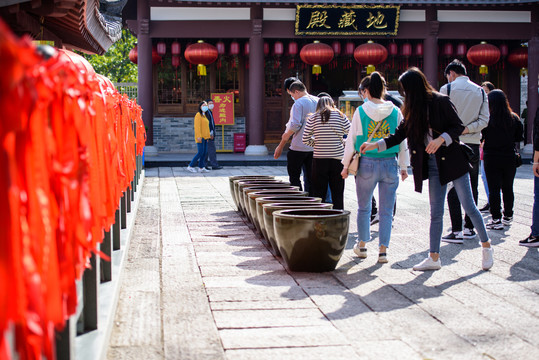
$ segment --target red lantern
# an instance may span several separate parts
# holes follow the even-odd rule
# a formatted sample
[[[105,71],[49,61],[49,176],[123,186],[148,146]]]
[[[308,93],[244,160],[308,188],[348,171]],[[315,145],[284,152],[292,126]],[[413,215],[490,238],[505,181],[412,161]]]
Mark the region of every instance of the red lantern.
[[[248,57],[250,52],[250,46],[249,42],[246,42],[244,46],[244,56]]]
[[[136,44],[135,47],[131,49],[129,54],[129,58],[133,63],[138,64],[138,48]],[[161,61],[161,57],[157,52],[157,51],[156,47],[152,47],[152,64],[156,64],[160,62]]]
[[[331,46],[334,52],[335,57],[336,56],[339,56],[341,52],[341,45],[339,41],[334,41]]]
[[[164,41],[160,41],[159,43],[158,41],[156,48],[157,54],[161,56],[166,54],[166,45]]]
[[[129,57],[130,61],[131,61],[136,64],[138,63],[138,49],[136,44],[130,51],[129,53]]]
[[[264,48],[263,46],[264,56],[268,56],[270,52],[270,48],[269,43],[265,42],[264,43]]]
[[[220,56],[225,54],[226,51],[224,42],[222,41],[220,41],[216,43],[216,47],[217,51]]]
[[[503,58],[507,57],[507,56],[509,52],[508,45],[504,43],[505,44],[501,44],[499,48],[500,49],[500,53],[502,57]]]
[[[500,58],[500,50],[496,46],[489,44],[485,42],[481,42],[480,44],[472,46],[467,53],[467,58],[469,62],[476,66],[480,66],[480,74],[484,75],[488,74],[488,66],[495,64]]]
[[[171,51],[172,55],[180,55],[181,51],[181,46],[179,42],[178,41],[174,41],[171,45]]]
[[[289,41],[287,55],[291,57],[289,64],[289,68],[291,69],[294,68],[295,64],[295,57],[298,53],[298,46],[296,42],[292,41],[290,43]]]
[[[344,55],[347,56],[353,56],[355,48],[355,44],[352,42],[347,42],[345,45]]]
[[[423,48],[423,44],[424,43],[420,42],[416,44],[415,49],[414,55],[418,57],[422,57],[424,53]]]
[[[396,56],[398,53],[398,45],[396,43],[392,42],[393,43],[389,43],[388,48],[387,46],[388,54],[391,56]]]
[[[176,55],[172,55],[172,65],[175,69],[176,68],[180,65],[180,56]]]
[[[233,41],[230,45],[230,55],[235,56],[239,55],[240,51],[240,47],[238,42],[237,41]]]
[[[385,47],[370,40],[365,44],[359,45],[354,52],[354,58],[358,63],[363,65],[367,65],[367,74],[371,74],[375,69],[375,65],[382,63],[387,59],[388,55],[387,49]]]
[[[303,62],[310,65],[313,65],[312,73],[317,75],[321,73],[321,66],[329,63],[333,59],[334,55],[333,49],[329,45],[322,43],[318,41],[314,41],[313,43],[305,45],[300,52],[300,56]]]
[[[460,58],[462,58],[466,56],[467,51],[467,47],[465,43],[459,43],[457,46],[456,52],[456,56]]]
[[[443,56],[450,58],[449,57],[454,57],[454,48],[452,43],[445,43],[443,47],[443,52],[442,50]]]
[[[412,45],[408,42],[401,45],[400,54],[402,56],[406,58],[410,57],[412,54]]]
[[[288,55],[294,57],[292,56],[296,56],[298,53],[298,46],[296,42],[292,41],[288,44]]]
[[[526,68],[528,67],[528,48],[526,47],[521,47],[517,49],[516,49],[509,54],[508,59],[509,63],[516,67],[522,68],[521,69],[520,74],[524,76],[527,72]]]
[[[217,49],[213,45],[205,43],[200,39],[196,44],[189,45],[186,49],[184,55],[187,61],[193,64],[197,64],[197,74],[200,76],[206,76],[207,74],[205,65],[208,65],[214,62],[218,58],[218,54]]]
[[[274,50],[273,52],[275,56],[280,57],[284,52],[284,46],[282,42],[280,41],[278,41],[274,43]]]

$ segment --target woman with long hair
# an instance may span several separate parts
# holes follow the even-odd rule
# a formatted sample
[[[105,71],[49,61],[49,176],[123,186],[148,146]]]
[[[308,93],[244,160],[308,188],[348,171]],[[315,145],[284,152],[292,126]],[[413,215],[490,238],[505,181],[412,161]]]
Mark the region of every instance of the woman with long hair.
[[[398,144],[407,138],[410,151],[415,190],[421,193],[423,180],[428,179],[430,208],[430,255],[412,269],[420,271],[441,269],[439,254],[443,224],[444,202],[448,183],[452,181],[461,203],[477,231],[482,245],[482,269],[487,270],[493,266],[493,253],[482,217],[474,202],[469,177],[470,165],[460,146],[459,137],[465,128],[448,96],[442,95],[434,90],[420,70],[414,67],[409,69],[399,77],[399,87],[405,98],[403,114],[404,120],[392,135],[375,143],[363,143],[360,148],[362,153],[372,150],[382,151]]]
[[[334,209],[344,209],[344,204],[343,200],[344,192],[344,179],[340,176],[343,166],[341,162],[344,152],[343,137],[347,135],[350,128],[350,122],[346,116],[336,108],[333,99],[327,96],[321,96],[317,104],[316,112],[311,115],[307,118],[302,140],[304,144],[308,145],[314,148],[312,165],[312,177],[313,195],[325,199],[327,194],[328,184],[332,195],[332,201]]]
[[[206,113],[209,109],[208,105],[206,101],[199,102],[198,110],[195,116],[194,121],[194,126],[195,140],[197,144],[197,154],[195,155],[187,168],[187,170],[194,173],[199,172],[210,172],[205,167],[206,158],[207,154],[207,140],[211,137],[210,133],[209,122],[208,118],[206,117]],[[198,172],[195,167],[198,161]]]
[[[398,174],[397,154],[399,159],[400,171],[403,181],[407,176],[408,156],[405,139],[401,142],[399,142],[381,152],[368,152],[362,156],[356,178],[356,189],[358,204],[357,220],[358,238],[354,247],[354,251],[358,257],[363,258],[367,257],[366,243],[371,241],[370,230],[370,220],[372,205],[372,200],[374,189],[378,184],[379,190],[379,253],[378,262],[387,263],[387,254],[392,228],[393,214],[396,192],[399,183]],[[369,139],[381,139],[393,133],[403,118],[401,111],[392,102],[383,100],[385,91],[385,80],[378,72],[374,72],[369,76],[365,77],[360,83],[359,92],[364,99],[364,104],[357,108],[353,116],[350,134],[347,138],[343,162],[344,168],[341,175],[344,180],[348,177],[348,166],[354,152],[358,150],[360,145]]]
[[[506,96],[502,90],[496,89],[488,92],[488,98],[490,114],[489,124],[482,132],[484,140],[483,150],[484,154],[484,164],[489,190],[489,202],[492,219],[485,227],[496,230],[503,230],[505,226],[512,225],[514,198],[513,185],[516,169],[515,145],[522,140],[523,127],[518,116],[512,112]],[[504,209],[502,218],[501,207],[500,190],[502,191]]]

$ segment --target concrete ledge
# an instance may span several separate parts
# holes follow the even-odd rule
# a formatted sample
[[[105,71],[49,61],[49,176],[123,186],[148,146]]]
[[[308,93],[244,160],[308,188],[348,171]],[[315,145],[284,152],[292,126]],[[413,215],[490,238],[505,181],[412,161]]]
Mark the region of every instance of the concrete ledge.
[[[245,150],[245,155],[248,156],[267,156],[268,154],[268,150],[266,146],[264,145],[249,145]]]
[[[122,275],[133,230],[138,208],[144,183],[145,174],[145,170],[142,170],[135,195],[131,205],[131,212],[127,213],[127,225],[125,229],[120,230],[121,248],[112,252],[112,281],[101,283],[98,289],[98,329],[76,337],[75,340],[75,359],[86,360],[106,359],[110,336],[115,316],[122,279]]]

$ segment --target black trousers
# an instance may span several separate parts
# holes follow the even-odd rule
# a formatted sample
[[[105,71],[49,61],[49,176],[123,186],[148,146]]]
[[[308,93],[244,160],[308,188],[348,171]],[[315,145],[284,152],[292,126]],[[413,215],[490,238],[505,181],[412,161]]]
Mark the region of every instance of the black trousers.
[[[312,175],[312,184],[314,196],[326,199],[328,184],[331,191],[333,208],[336,209],[344,209],[344,202],[343,198],[345,182],[341,175],[343,168],[341,161],[336,159],[320,158],[313,158]]]
[[[458,232],[463,230],[462,225],[462,214],[461,205],[456,191],[453,187],[447,194],[447,199],[452,227],[452,232]],[[473,168],[470,172],[470,181],[474,200],[477,205],[478,198],[478,182],[480,165],[479,148],[479,144],[466,144],[471,147],[475,155],[471,162],[470,162]],[[474,227],[470,219],[466,214],[464,226],[469,229],[473,229]]]
[[[515,157],[513,153],[507,156],[492,156],[484,155],[484,164],[487,181],[489,188],[489,196],[490,212],[493,219],[502,219],[501,208],[500,190],[502,191],[503,197],[503,206],[504,208],[503,215],[507,217],[512,217],[513,213],[514,199],[513,184],[516,172]]]
[[[298,186],[301,191],[303,189],[300,177],[303,168],[304,170],[303,178],[305,186],[305,191],[309,191],[309,196],[313,196],[311,181],[312,168],[313,152],[305,152],[299,151],[289,150],[287,154],[287,169],[289,177],[290,184],[294,186]]]

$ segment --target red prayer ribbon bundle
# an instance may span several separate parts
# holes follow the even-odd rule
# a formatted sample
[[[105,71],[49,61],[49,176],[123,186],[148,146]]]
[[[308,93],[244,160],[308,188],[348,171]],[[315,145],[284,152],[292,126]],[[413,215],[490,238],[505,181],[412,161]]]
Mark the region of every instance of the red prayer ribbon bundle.
[[[92,252],[97,252],[105,231],[110,229],[123,192],[129,187],[135,173],[136,155],[142,155],[146,135],[139,104],[116,92],[111,82],[91,71],[83,71],[60,52],[47,60],[42,59],[28,38],[17,39],[0,20],[0,64],[3,74],[0,78],[0,164],[0,289],[0,359],[11,359],[11,354],[5,336],[7,328],[15,329],[16,350],[21,359],[55,359],[54,331],[62,329],[66,319],[77,310],[76,280],[81,278]]]

